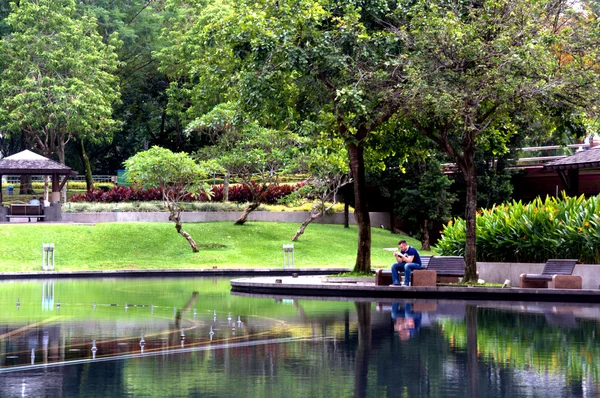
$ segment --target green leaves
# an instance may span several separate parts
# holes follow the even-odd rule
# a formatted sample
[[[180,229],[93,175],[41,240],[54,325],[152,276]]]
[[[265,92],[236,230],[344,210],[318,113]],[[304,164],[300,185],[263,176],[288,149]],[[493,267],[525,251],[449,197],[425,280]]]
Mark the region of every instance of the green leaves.
[[[478,261],[488,261],[544,262],[550,258],[577,258],[586,263],[600,263],[600,256],[597,249],[600,245],[600,196],[592,197],[586,200],[584,196],[576,197],[563,196],[562,201],[552,197],[544,199],[538,198],[528,204],[517,202],[497,206],[489,210],[480,210],[477,219],[477,245]],[[456,219],[444,227],[443,236],[438,243],[438,248],[443,255],[458,255],[464,247],[464,220]]]
[[[119,100],[118,83],[113,74],[118,66],[114,48],[118,43],[117,37],[111,37],[108,44],[104,44],[96,31],[96,19],[87,15],[77,16],[73,0],[40,0],[36,1],[23,1],[13,8],[6,21],[13,32],[0,41],[0,67],[3,71],[3,77],[0,83],[0,129],[40,136],[39,145],[46,143],[39,149],[48,154],[57,153],[62,161],[65,144],[73,134],[91,136],[110,133],[120,124],[112,118],[113,106]]]
[[[198,195],[204,192],[209,193],[210,189],[202,180],[206,177],[207,171],[203,166],[197,163],[187,153],[174,153],[167,149],[155,146],[150,149],[137,154],[125,161],[126,173],[127,180],[133,183],[137,183],[144,187],[158,187],[162,188],[165,201],[177,203],[186,195]]]

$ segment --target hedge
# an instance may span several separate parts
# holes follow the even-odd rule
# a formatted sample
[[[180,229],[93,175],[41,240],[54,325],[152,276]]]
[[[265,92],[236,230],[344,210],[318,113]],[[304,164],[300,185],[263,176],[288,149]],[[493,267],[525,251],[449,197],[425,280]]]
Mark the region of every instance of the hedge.
[[[568,197],[563,193],[562,199],[547,196],[544,200],[539,197],[530,203],[524,204],[520,201],[497,206],[491,209],[478,211],[476,224],[477,242],[477,261],[518,262],[544,262],[550,258],[576,258],[585,263],[600,263],[600,195],[587,199],[583,196],[577,197]],[[437,250],[442,255],[464,255],[465,247],[465,221],[461,218],[456,218],[444,226],[442,238],[438,241]]]
[[[145,189],[134,186],[127,187],[123,186],[116,186],[109,190],[96,189],[88,191],[84,194],[72,195],[71,202],[89,202],[116,203],[142,201],[162,201],[162,191],[158,188],[151,188]],[[254,187],[262,196],[261,203],[272,204],[277,203],[279,199],[286,196],[305,185],[305,181],[294,185],[282,184],[272,184],[262,188],[257,183]],[[229,201],[241,203],[249,202],[252,198],[251,190],[245,185],[238,185],[229,186]],[[209,199],[207,195],[203,194],[196,198],[192,195],[186,195],[184,201],[190,202],[197,201],[207,201],[209,200],[219,202],[223,201],[223,185],[212,185],[212,198]]]

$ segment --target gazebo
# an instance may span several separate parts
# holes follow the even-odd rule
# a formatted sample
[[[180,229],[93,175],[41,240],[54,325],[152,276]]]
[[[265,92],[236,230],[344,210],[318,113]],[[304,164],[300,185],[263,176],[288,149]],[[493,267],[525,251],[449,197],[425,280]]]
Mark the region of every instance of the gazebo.
[[[66,183],[69,177],[79,174],[66,166],[42,156],[28,150],[25,150],[16,154],[0,159],[0,205],[2,202],[2,196],[3,192],[2,181],[2,176],[7,175],[50,175],[52,183],[50,198],[50,208],[48,208],[46,219],[48,221],[58,221],[61,219],[60,192]],[[2,206],[0,208],[0,221],[7,220],[8,209]],[[60,180],[61,175],[63,177],[61,182]]]
[[[566,188],[567,192],[570,196],[575,196],[579,195],[579,171],[582,169],[596,169],[600,168],[600,146],[595,146],[587,150],[583,150],[564,158],[547,163],[544,165],[544,169],[556,171]]]

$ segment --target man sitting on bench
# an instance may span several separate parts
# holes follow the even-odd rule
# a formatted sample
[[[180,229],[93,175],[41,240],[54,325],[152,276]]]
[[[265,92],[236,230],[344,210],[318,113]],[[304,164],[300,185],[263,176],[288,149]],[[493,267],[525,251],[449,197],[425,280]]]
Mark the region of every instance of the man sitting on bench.
[[[394,252],[396,263],[391,266],[393,284],[389,286],[396,286],[405,287],[409,286],[411,274],[412,270],[421,269],[421,259],[418,251],[414,248],[409,246],[405,240],[402,240],[398,243],[400,250],[399,252]],[[404,271],[404,284],[400,283],[399,271]]]

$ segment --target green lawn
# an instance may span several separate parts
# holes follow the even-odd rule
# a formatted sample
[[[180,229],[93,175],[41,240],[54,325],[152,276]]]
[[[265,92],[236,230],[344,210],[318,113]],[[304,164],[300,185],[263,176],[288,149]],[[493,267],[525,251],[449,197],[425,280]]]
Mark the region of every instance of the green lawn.
[[[101,223],[94,225],[28,223],[0,224],[0,272],[24,272],[41,270],[41,243],[55,243],[55,263],[58,270],[94,270],[211,268],[216,265],[220,268],[283,268],[282,244],[290,244],[290,239],[300,225],[293,223],[270,223],[252,222],[242,226],[236,226],[231,222],[185,223],[184,228],[198,243],[201,252],[193,253],[187,241],[177,233],[173,224],[167,223]],[[295,245],[295,267],[354,267],[357,247],[357,230],[354,225],[347,229],[340,225],[311,224]],[[421,245],[416,241],[375,227],[372,231],[372,267],[389,267],[394,260],[391,252],[383,249],[396,247],[398,240],[404,238],[418,249]]]

